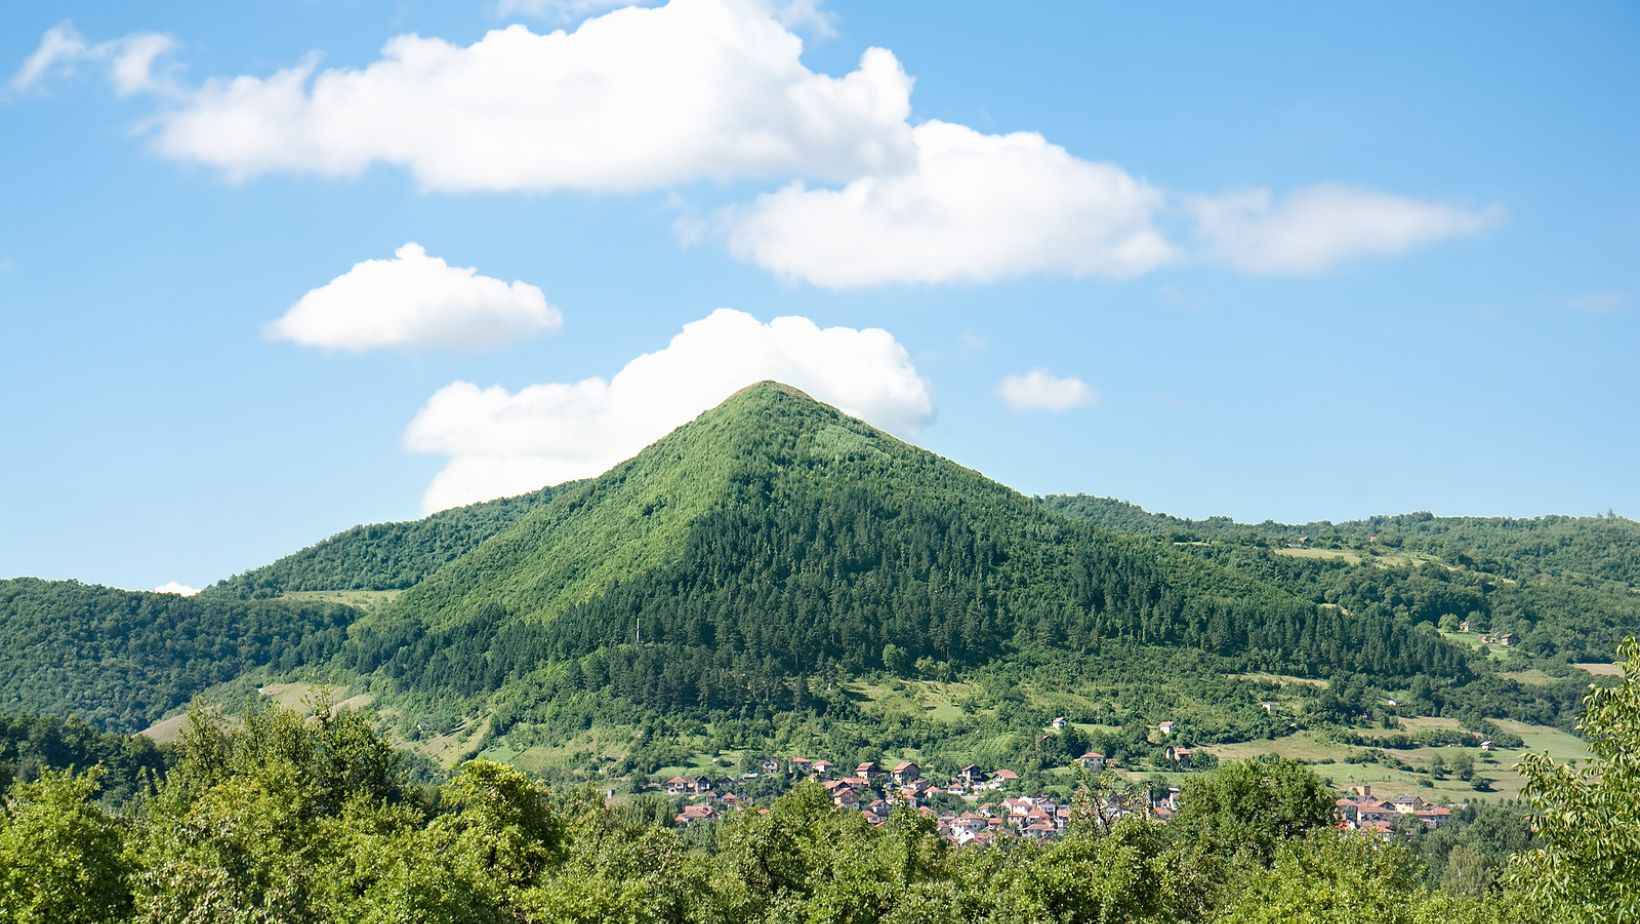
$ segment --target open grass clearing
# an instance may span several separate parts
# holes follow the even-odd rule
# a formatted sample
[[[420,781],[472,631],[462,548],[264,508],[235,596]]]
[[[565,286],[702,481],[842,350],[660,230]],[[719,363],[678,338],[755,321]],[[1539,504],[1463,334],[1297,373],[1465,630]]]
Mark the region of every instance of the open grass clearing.
[[[1341,560],[1352,566],[1361,564],[1364,560],[1362,554],[1350,550],[1315,548],[1282,548],[1274,550],[1274,554],[1296,558],[1327,560]]]
[[[570,770],[586,771],[593,776],[602,776],[605,765],[624,759],[630,748],[631,736],[622,732],[631,731],[611,727],[586,730],[562,741],[536,742],[510,741],[506,738],[493,742],[477,754],[479,758],[505,763],[526,771],[536,773]],[[709,759],[702,761],[700,766],[670,768],[665,775],[692,775],[706,772],[718,777],[726,771],[723,767],[712,767]],[[469,734],[471,740],[481,740],[482,734]]]
[[[1325,679],[1300,677],[1295,675],[1286,675],[1263,672],[1245,672],[1226,675],[1227,679],[1285,686],[1290,684],[1306,686],[1322,689],[1328,686],[1329,681]]]
[[[1264,755],[1273,755],[1306,762],[1335,760],[1356,751],[1355,747],[1322,740],[1305,731],[1275,739],[1263,739],[1238,743],[1203,746],[1201,750],[1208,752],[1222,760],[1245,760]]]
[[[948,724],[964,718],[968,713],[959,703],[981,691],[976,685],[963,682],[946,682],[930,680],[888,681],[861,681],[851,682],[847,688],[868,700],[867,710],[885,715],[902,715],[925,718]]]
[[[393,601],[404,591],[401,590],[338,590],[334,591],[289,591],[281,594],[279,599],[307,602],[324,602],[337,603],[364,610],[369,610]]]
[[[1442,730],[1460,730],[1463,726],[1456,718],[1441,716],[1427,716],[1423,717],[1403,717],[1399,719],[1400,726],[1408,732],[1416,733],[1421,731]]]
[[[1562,762],[1573,760],[1586,761],[1591,755],[1587,742],[1571,733],[1547,726],[1535,725],[1510,719],[1492,719],[1491,721],[1504,731],[1519,735],[1525,743],[1523,751],[1548,753],[1553,759]]]
[[[1529,686],[1547,686],[1555,684],[1558,679],[1538,668],[1522,670],[1499,672],[1499,676]]]

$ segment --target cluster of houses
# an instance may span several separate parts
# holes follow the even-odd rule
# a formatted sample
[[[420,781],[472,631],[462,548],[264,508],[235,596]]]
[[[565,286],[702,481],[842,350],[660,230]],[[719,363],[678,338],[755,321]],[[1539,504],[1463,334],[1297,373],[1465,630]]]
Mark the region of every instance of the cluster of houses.
[[[1416,796],[1407,794],[1397,795],[1387,800],[1374,795],[1370,786],[1359,785],[1352,788],[1352,795],[1335,800],[1335,811],[1341,827],[1378,834],[1387,838],[1392,834],[1396,822],[1405,815],[1415,818],[1430,829],[1440,829],[1451,820],[1452,808],[1428,803]]]
[[[869,825],[883,825],[896,805],[904,805],[936,820],[940,834],[954,844],[988,844],[1015,837],[1043,841],[1059,838],[1071,821],[1071,806],[1048,797],[1025,795],[986,796],[1017,785],[1019,775],[1006,768],[988,772],[970,764],[948,782],[937,784],[923,778],[921,767],[909,761],[885,768],[874,760],[859,764],[850,775],[840,777],[831,761],[796,758],[785,761],[771,758],[763,763],[765,773],[786,772],[820,781],[838,811],[858,812]],[[1334,802],[1339,827],[1389,837],[1402,816],[1414,818],[1432,830],[1449,823],[1453,810],[1406,794],[1384,800],[1363,784]],[[746,807],[732,789],[734,779],[671,777],[663,784],[665,792],[692,798],[674,818],[680,826],[715,820],[727,812]],[[1178,808],[1179,788],[1173,787],[1162,798],[1130,804],[1102,803],[1101,813],[1109,820],[1137,812],[1166,824]],[[938,811],[929,802],[938,793],[952,794],[970,805],[959,811]],[[1083,755],[1084,766],[1103,767],[1106,762],[1099,754]]]
[[[866,822],[875,826],[885,823],[896,804],[906,806],[936,820],[940,833],[954,844],[991,843],[999,839],[1019,837],[1045,841],[1060,836],[1070,820],[1070,806],[1046,797],[1023,795],[985,798],[991,794],[1015,788],[1019,779],[1017,772],[1004,768],[986,771],[974,764],[964,767],[946,783],[924,779],[922,768],[909,760],[887,768],[876,761],[862,762],[846,777],[830,761],[793,758],[783,761],[771,757],[761,764],[765,774],[786,772],[796,777],[818,780],[838,811],[858,812]],[[747,806],[732,790],[735,779],[714,779],[704,776],[669,778],[661,786],[666,793],[691,799],[674,818],[680,826],[715,820],[727,812]],[[959,798],[973,806],[958,812],[938,812],[929,802],[942,792]],[[1150,816],[1165,821],[1176,806],[1177,789],[1150,807]],[[1101,754],[1092,751],[1076,759],[1081,766],[1097,772],[1110,762]],[[1132,811],[1112,805],[1105,806],[1108,817],[1117,817]],[[754,770],[745,776],[759,776]]]
[[[1484,645],[1495,644],[1506,647],[1514,646],[1518,640],[1516,635],[1510,631],[1496,634],[1481,634],[1479,641]],[[1460,632],[1469,633],[1474,631],[1470,621],[1466,620],[1459,623]]]

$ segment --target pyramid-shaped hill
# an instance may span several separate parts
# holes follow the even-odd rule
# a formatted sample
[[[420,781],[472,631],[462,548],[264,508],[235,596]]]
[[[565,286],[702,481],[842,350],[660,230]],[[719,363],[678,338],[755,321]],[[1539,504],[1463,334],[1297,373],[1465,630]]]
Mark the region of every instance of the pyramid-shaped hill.
[[[562,492],[354,625],[349,657],[354,668],[384,670],[408,690],[479,695],[527,677],[543,665],[574,663],[576,676],[652,706],[787,707],[804,695],[793,679],[832,671],[901,670],[925,657],[961,668],[1036,649],[1096,652],[1106,639],[1203,649],[1252,668],[1314,675],[1341,668],[1389,677],[1465,675],[1466,655],[1403,624],[1310,605],[1259,581],[1182,554],[1161,541],[1102,531],[774,382],[743,390],[607,473]]]

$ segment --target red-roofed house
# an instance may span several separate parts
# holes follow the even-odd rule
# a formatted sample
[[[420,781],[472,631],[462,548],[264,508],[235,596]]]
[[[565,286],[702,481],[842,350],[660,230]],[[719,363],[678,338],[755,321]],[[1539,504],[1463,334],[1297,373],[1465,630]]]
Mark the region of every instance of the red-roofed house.
[[[1077,758],[1077,763],[1087,769],[1094,771],[1098,771],[1103,769],[1105,764],[1105,758],[1103,754],[1090,751]]]
[[[716,816],[716,810],[709,804],[687,805],[676,817],[675,821],[680,824],[689,825],[699,821],[710,820]]]

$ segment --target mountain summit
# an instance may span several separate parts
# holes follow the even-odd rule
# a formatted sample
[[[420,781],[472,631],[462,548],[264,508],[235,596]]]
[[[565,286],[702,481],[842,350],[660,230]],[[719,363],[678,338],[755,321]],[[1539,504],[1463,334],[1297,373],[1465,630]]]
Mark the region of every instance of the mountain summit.
[[[1356,619],[1183,554],[1161,542],[1103,532],[929,452],[913,447],[788,386],[766,381],[743,390],[605,474],[558,493],[354,625],[347,658],[355,669],[385,672],[404,688],[463,697],[532,688],[573,662],[576,681],[647,706],[765,710],[801,706],[807,676],[883,668],[901,672],[917,661],[962,668],[1031,650],[1097,654],[1105,642],[1192,647],[1260,668],[1311,673],[1344,667],[1389,676],[1462,674],[1466,658],[1454,649],[1390,620]]]

